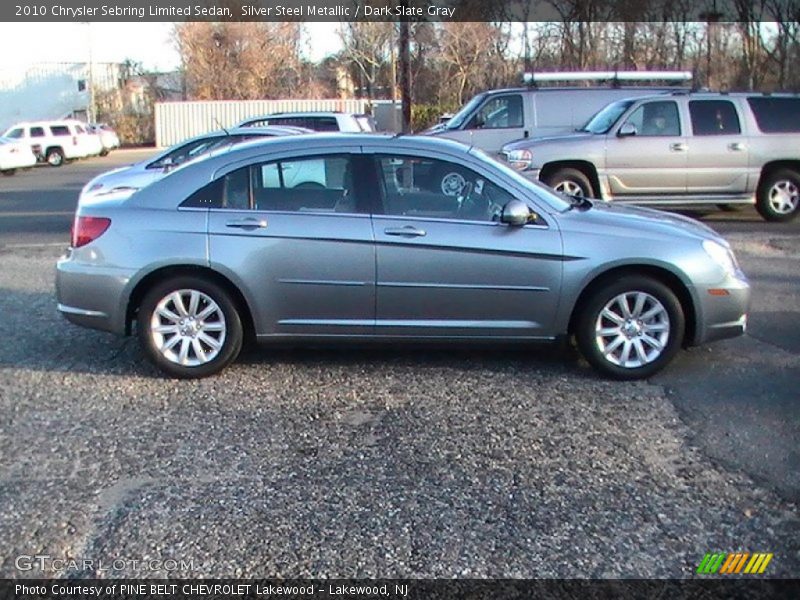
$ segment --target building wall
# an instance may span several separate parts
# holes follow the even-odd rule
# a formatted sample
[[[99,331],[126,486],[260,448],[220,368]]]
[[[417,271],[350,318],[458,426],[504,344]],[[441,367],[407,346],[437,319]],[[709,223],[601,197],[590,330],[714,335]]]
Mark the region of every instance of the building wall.
[[[155,114],[156,146],[167,147],[191,137],[224,127],[229,128],[250,117],[278,112],[323,111],[335,111],[359,113],[367,112],[369,103],[365,100],[313,99],[290,99],[286,100],[212,101],[177,102],[155,103]]]
[[[89,77],[88,63],[38,63],[30,65],[23,65],[0,70],[0,127],[3,131],[14,123],[33,120],[62,118],[72,113],[86,113],[89,103],[88,81]],[[112,63],[93,63],[92,74],[95,90],[109,89],[118,86],[120,72],[119,65]],[[84,85],[82,91],[78,88],[81,81]]]

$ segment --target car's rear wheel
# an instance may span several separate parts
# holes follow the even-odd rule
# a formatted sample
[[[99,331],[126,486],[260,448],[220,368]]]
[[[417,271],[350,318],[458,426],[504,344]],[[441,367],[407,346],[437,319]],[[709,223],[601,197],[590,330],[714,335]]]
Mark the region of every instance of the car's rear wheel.
[[[594,291],[580,307],[575,332],[578,348],[589,363],[600,372],[615,379],[626,380],[646,378],[656,373],[669,363],[681,346],[684,334],[685,318],[680,302],[672,291],[665,285],[651,278],[639,276],[626,276],[614,282],[606,284]]]
[[[760,215],[767,221],[780,222],[789,221],[796,217],[800,208],[800,174],[790,169],[780,169],[763,177],[758,186],[756,208]]]
[[[555,171],[544,179],[544,183],[551,187],[557,191],[573,196],[582,197],[593,197],[594,193],[592,185],[588,177],[582,171],[572,168],[563,168]]]
[[[59,148],[52,148],[48,150],[46,156],[46,160],[48,164],[54,167],[60,167],[64,162],[64,155],[63,151]]]
[[[140,342],[148,359],[161,370],[172,377],[183,378],[198,378],[212,375],[220,371],[237,357],[242,347],[243,331],[241,319],[235,304],[227,292],[217,285],[202,278],[190,276],[183,276],[157,284],[146,293],[140,306],[137,325],[137,330]]]

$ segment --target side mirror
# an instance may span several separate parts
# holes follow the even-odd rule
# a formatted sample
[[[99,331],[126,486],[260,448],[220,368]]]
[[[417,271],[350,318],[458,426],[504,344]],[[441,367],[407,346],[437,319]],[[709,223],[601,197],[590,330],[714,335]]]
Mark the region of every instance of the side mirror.
[[[625,122],[620,128],[617,134],[618,137],[628,137],[637,135],[638,132],[636,126],[630,122]]]
[[[515,199],[509,201],[503,208],[500,219],[501,222],[511,226],[523,226],[535,220],[536,216],[525,203]]]

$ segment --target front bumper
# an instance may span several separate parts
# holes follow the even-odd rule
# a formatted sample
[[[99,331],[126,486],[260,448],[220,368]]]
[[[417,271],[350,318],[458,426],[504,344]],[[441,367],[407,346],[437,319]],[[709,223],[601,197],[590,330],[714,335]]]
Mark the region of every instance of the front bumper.
[[[707,286],[696,288],[697,298],[697,319],[694,345],[740,336],[746,332],[751,293],[750,286],[744,276],[737,277],[729,276],[723,285]]]

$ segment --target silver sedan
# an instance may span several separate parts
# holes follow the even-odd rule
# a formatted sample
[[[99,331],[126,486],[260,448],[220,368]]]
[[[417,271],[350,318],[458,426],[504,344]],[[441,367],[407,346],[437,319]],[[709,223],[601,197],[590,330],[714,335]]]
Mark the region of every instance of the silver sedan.
[[[246,334],[263,343],[352,342],[356,341],[539,342],[573,338],[586,360],[604,375],[621,379],[646,378],[665,366],[681,347],[739,335],[745,331],[750,291],[727,241],[695,220],[642,208],[624,207],[560,195],[523,177],[472,147],[434,138],[320,134],[249,142],[181,167],[130,196],[110,198],[77,208],[70,249],[57,265],[58,309],[73,323],[122,335],[136,333],[149,360],[171,377],[203,377],[218,372],[237,357]],[[457,195],[444,194],[435,175],[444,169],[459,173],[465,183]]]

